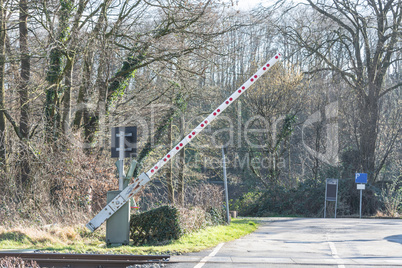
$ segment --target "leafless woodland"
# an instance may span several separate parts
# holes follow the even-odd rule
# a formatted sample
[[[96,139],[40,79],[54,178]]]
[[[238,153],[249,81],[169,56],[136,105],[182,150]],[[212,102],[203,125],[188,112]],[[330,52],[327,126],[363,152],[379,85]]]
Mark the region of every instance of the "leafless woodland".
[[[346,196],[355,194],[354,177],[355,172],[368,173],[373,201],[371,211],[399,211],[399,203],[390,210],[388,203],[400,199],[401,169],[402,0],[309,0],[293,3],[285,0],[248,10],[239,9],[234,1],[204,0],[59,0],[29,1],[0,0],[0,220],[5,225],[17,220],[44,223],[62,219],[79,220],[79,214],[89,218],[104,205],[107,191],[118,187],[114,162],[110,157],[110,128],[117,126],[138,126],[137,168],[135,174],[146,170],[253,74],[261,65],[278,52],[282,53],[283,59],[252,87],[155,176],[154,182],[136,201],[150,197],[151,202],[168,202],[182,205],[206,203],[200,197],[217,198],[214,190],[204,184],[222,180],[221,147],[226,146],[228,174],[234,200],[249,191],[260,193],[278,187],[290,190],[307,179],[323,183],[326,178],[339,178],[345,182],[343,206],[352,206]]]

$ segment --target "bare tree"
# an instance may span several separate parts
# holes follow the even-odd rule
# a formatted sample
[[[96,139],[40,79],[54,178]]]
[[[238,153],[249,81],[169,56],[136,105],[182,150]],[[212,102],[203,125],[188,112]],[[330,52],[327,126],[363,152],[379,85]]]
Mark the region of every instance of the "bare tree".
[[[28,150],[23,145],[28,142],[29,136],[29,106],[29,96],[30,66],[30,59],[28,43],[28,27],[27,22],[29,13],[28,8],[28,4],[26,0],[20,0],[19,5],[19,29],[20,37],[19,35],[21,59],[20,64],[20,87],[19,91],[20,103],[20,118],[19,129],[21,136],[25,143],[22,142],[20,167],[21,171],[20,177],[22,186],[26,186],[29,180],[30,166],[29,168],[28,153],[27,155]]]
[[[356,97],[355,101],[358,112],[358,119],[356,131],[356,145],[359,152],[359,167],[355,167],[357,171],[369,173],[370,181],[375,181],[379,171],[384,163],[383,159],[376,159],[376,146],[378,138],[379,114],[379,104],[382,97],[396,89],[402,85],[402,81],[397,81],[391,85],[386,86],[384,82],[391,64],[401,61],[400,53],[401,49],[400,44],[402,20],[402,0],[390,0],[382,1],[368,0],[362,1],[340,0],[331,0],[321,1],[307,0],[308,4],[315,12],[304,8],[304,19],[294,19],[282,29],[288,38],[296,43],[305,50],[307,58],[313,56],[320,60],[320,64],[310,70],[311,73],[330,70],[339,74],[354,92]],[[342,62],[339,58],[345,58]],[[343,52],[339,53],[340,47]]]
[[[282,66],[275,66],[267,75],[261,78],[263,80],[258,85],[247,93],[245,100],[246,105],[252,116],[248,120],[245,126],[245,133],[252,156],[261,158],[261,165],[257,167],[250,165],[252,171],[266,188],[273,184],[280,184],[285,185],[286,181],[281,181],[280,178],[284,155],[289,148],[290,137],[296,124],[296,116],[301,112],[303,105],[302,99],[305,99],[307,90],[303,82],[303,77],[301,73],[296,70],[287,70]],[[252,129],[260,129],[259,134],[247,134]]]
[[[7,166],[8,166],[6,145],[7,143],[6,122],[5,109],[6,109],[5,105],[6,101],[5,96],[5,76],[6,54],[6,44],[7,18],[6,20],[7,14],[7,8],[5,2],[1,0],[0,3],[0,163],[3,170],[7,172]]]

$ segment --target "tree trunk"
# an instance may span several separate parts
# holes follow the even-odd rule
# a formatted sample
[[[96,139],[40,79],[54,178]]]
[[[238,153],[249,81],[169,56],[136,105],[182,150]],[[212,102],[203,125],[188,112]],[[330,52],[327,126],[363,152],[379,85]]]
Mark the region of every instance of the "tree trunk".
[[[82,93],[83,103],[82,111],[84,131],[84,138],[86,145],[84,149],[86,154],[91,154],[93,150],[93,145],[95,138],[95,134],[98,129],[99,125],[99,120],[100,116],[106,117],[106,113],[102,111],[106,97],[106,88],[104,78],[104,69],[106,53],[102,46],[101,50],[97,72],[98,74],[95,84],[95,86],[99,91],[96,110],[89,105],[90,103],[91,96],[93,92],[93,88],[90,83],[92,69],[93,54],[92,50],[87,53],[85,65],[85,85]]]
[[[82,125],[83,124],[84,110],[86,109],[86,105],[85,100],[89,99],[88,98],[88,93],[90,86],[91,73],[92,59],[92,52],[87,52],[84,56],[83,67],[83,71],[82,69],[83,75],[82,74],[83,80],[79,89],[77,103],[78,110],[75,112],[73,126],[74,124],[74,130],[78,130]]]
[[[183,206],[185,205],[185,148],[182,148],[181,152],[180,150],[180,155],[178,159],[179,164],[178,181],[177,191],[180,205]],[[185,126],[184,121],[185,123],[184,113],[182,113],[181,118],[181,137],[185,137]]]
[[[70,25],[69,20],[72,14],[74,1],[60,1],[61,3],[58,13],[59,24],[57,30],[57,37],[53,44],[55,47],[50,51],[50,55],[49,64],[50,62],[49,70],[47,74],[47,81],[49,82],[49,86],[46,92],[45,114],[46,120],[46,132],[47,140],[50,144],[57,140],[60,130],[62,129],[60,125],[62,121],[62,114],[60,110],[60,104],[63,73],[63,69],[67,72],[70,68],[71,61],[66,62],[66,58],[63,52],[67,46],[68,38],[70,34]]]
[[[24,142],[29,140],[29,87],[28,87],[30,79],[30,59],[28,47],[28,29],[27,25],[28,11],[27,0],[20,0],[19,6],[20,8],[19,12],[19,16],[20,52],[21,56],[20,69],[20,75],[21,79],[19,87],[20,109],[20,117],[19,130],[22,138]],[[21,184],[22,188],[26,188],[29,184],[30,165],[28,152],[25,147],[24,143],[21,143],[20,152],[20,174]]]
[[[61,72],[62,59],[62,55],[59,48],[54,48],[50,53],[50,65],[49,70],[47,74],[47,81],[49,82],[49,86],[46,91],[45,112],[45,116],[46,124],[45,129],[46,141],[49,143],[53,143],[57,138],[57,125],[58,120],[59,112],[57,108],[58,104]]]
[[[166,174],[167,180],[168,197],[168,201],[172,204],[176,203],[175,202],[175,191],[173,175],[173,163],[172,159],[169,163]],[[172,149],[173,141],[173,136],[172,121],[169,122],[168,131],[168,139],[169,151],[171,147]]]
[[[4,170],[7,174],[8,169],[7,156],[6,146],[7,142],[6,123],[6,119],[4,111],[5,109],[5,86],[4,88],[5,80],[5,58],[6,58],[5,54],[6,48],[5,49],[6,41],[6,29],[5,14],[6,10],[4,7],[4,1],[0,0],[0,164],[0,168]]]
[[[360,97],[359,105],[360,114],[360,122],[358,130],[360,138],[359,142],[360,160],[359,158],[360,166],[361,170],[356,170],[356,172],[361,172],[368,173],[369,178],[370,182],[374,180],[375,168],[375,154],[376,148],[378,119],[379,115],[378,110],[378,103],[379,99],[369,95],[367,96]]]
[[[71,112],[71,91],[73,75],[74,55],[70,55],[66,68],[65,75],[65,86],[64,91],[63,106],[63,110],[62,127],[61,125],[62,130],[65,134],[70,130]]]
[[[82,104],[80,110],[84,127],[84,140],[86,145],[84,150],[86,154],[91,154],[96,131],[98,130],[99,125],[105,128],[107,115],[105,110],[107,94],[107,81],[105,81],[105,75],[104,70],[107,63],[106,56],[107,58],[107,42],[105,42],[106,38],[104,35],[108,24],[107,21],[107,11],[112,1],[105,1],[103,5],[96,25],[92,33],[94,40],[97,40],[95,44],[96,49],[101,52],[99,54],[96,83],[94,87],[99,91],[98,99],[96,103],[96,110],[91,112],[91,107],[89,107],[90,96],[95,91],[91,85],[91,76],[93,65],[94,50],[90,47],[85,56],[84,71],[85,85],[80,89],[79,102]],[[103,143],[106,143],[106,139],[103,139]],[[100,135],[107,135],[104,133],[100,133]],[[105,146],[105,144],[101,144],[101,146]]]

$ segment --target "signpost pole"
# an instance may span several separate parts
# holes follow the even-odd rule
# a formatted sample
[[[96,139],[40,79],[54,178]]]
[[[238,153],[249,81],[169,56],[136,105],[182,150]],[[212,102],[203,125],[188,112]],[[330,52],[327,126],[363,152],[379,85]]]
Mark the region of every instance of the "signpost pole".
[[[335,207],[335,219],[337,216],[337,203],[338,197],[337,199],[338,187],[338,183],[337,181],[336,188],[336,192]]]
[[[327,200],[327,182],[326,184],[325,194],[324,203],[324,218],[326,218],[326,214]]]
[[[362,218],[362,189],[360,189],[360,218]]]
[[[120,164],[119,173],[119,189],[121,192],[124,188],[124,166],[125,148],[124,144],[125,140],[125,132],[123,127],[122,129],[124,130],[120,130],[119,133],[119,166]]]
[[[224,147],[222,146],[223,168],[224,181],[225,195],[226,209],[227,223],[230,224],[229,210],[228,193],[227,179],[226,172],[225,156],[224,151]]]
[[[360,198],[359,215],[361,219],[362,217],[362,192],[365,188],[365,184],[366,184],[368,180],[367,179],[367,173],[356,173],[355,176],[355,183],[357,183],[357,189],[360,190]]]

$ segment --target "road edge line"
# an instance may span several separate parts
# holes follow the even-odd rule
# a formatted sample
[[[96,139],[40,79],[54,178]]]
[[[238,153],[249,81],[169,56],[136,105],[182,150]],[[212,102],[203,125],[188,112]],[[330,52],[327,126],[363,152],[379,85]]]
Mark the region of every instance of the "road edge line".
[[[204,264],[208,262],[211,257],[215,256],[223,246],[226,243],[221,243],[219,244],[218,244],[210,254],[202,259],[196,266],[193,267],[196,268],[200,268],[204,266]]]

